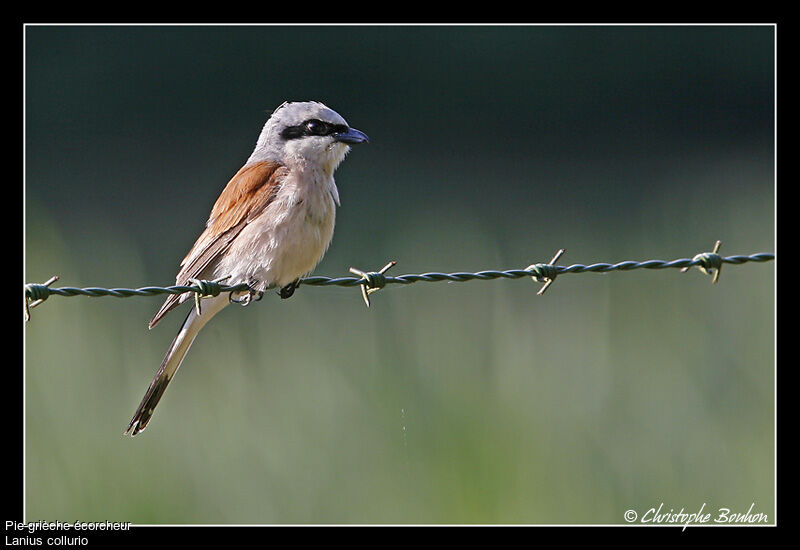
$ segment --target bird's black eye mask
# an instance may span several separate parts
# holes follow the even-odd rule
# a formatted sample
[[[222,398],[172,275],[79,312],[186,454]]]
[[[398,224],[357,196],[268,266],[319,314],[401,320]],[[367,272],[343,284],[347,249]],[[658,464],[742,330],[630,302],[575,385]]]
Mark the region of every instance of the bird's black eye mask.
[[[347,125],[334,124],[316,119],[309,119],[300,124],[285,128],[281,133],[281,137],[285,140],[290,140],[310,136],[328,136],[334,134],[346,132],[348,129]]]

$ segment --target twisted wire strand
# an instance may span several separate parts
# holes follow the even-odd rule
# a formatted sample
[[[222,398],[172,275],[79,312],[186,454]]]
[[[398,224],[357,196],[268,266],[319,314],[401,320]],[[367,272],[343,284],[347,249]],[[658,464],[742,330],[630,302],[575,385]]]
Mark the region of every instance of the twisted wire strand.
[[[526,277],[541,277],[542,271],[537,266],[551,267],[556,275],[587,272],[604,273],[615,271],[628,271],[636,269],[654,269],[685,268],[706,265],[708,258],[698,254],[694,259],[685,258],[668,261],[659,260],[635,261],[626,261],[615,263],[574,264],[569,266],[551,266],[547,264],[537,264],[526,269],[514,269],[502,271],[492,270],[469,272],[408,274],[391,277],[375,272],[370,272],[358,277],[337,277],[315,276],[302,279],[300,284],[310,286],[333,286],[352,287],[362,285],[374,286],[372,284],[379,274],[381,284],[397,284],[406,285],[418,282],[464,282],[473,280],[514,279]],[[204,284],[184,285],[177,285],[165,287],[151,286],[136,289],[124,288],[102,288],[98,287],[80,288],[69,287],[51,288],[47,285],[31,284],[25,285],[25,299],[42,301],[52,294],[69,297],[80,295],[94,297],[111,296],[121,298],[136,296],[152,296],[162,294],[181,294],[187,292],[193,292],[204,295],[209,294],[209,284],[215,293],[248,290],[247,284],[227,285],[209,281],[200,281]],[[739,265],[749,262],[767,262],[775,259],[774,253],[756,253],[758,254],[718,257],[721,264]]]
[[[405,285],[420,282],[437,282],[441,281],[462,282],[473,280],[489,280],[501,278],[515,279],[540,275],[535,268],[515,269],[502,271],[490,270],[473,273],[467,272],[444,273],[434,272],[402,275],[393,277],[384,275],[385,284],[401,284]],[[613,264],[607,263],[596,263],[588,265],[580,264],[575,264],[568,266],[552,266],[555,270],[556,274],[593,272],[602,273],[617,271],[628,271],[636,269],[656,269],[679,268],[702,266],[706,260],[702,258],[689,259],[685,258],[671,261],[651,260],[638,262],[634,261],[625,261]],[[312,286],[329,286],[333,285],[346,287],[357,286],[365,282],[363,277],[345,277],[333,278],[321,276],[316,276],[303,279],[301,284]],[[765,262],[774,260],[775,255],[771,253],[760,253],[751,255],[739,255],[719,258],[723,264],[739,265],[749,262]]]
[[[136,296],[151,296],[163,294],[182,294],[186,292],[194,292],[202,294],[208,294],[209,290],[201,285],[184,286],[180,285],[165,287],[149,286],[136,289],[124,288],[113,288],[109,289],[97,287],[79,288],[71,287],[47,288],[46,294],[70,297],[80,295],[92,297],[98,297],[111,296],[121,298]],[[41,291],[42,285],[30,285],[26,286],[26,297],[33,299],[42,299],[41,295],[36,293]],[[219,292],[248,290],[246,283],[236,285],[219,285]],[[207,285],[211,281],[201,281]]]

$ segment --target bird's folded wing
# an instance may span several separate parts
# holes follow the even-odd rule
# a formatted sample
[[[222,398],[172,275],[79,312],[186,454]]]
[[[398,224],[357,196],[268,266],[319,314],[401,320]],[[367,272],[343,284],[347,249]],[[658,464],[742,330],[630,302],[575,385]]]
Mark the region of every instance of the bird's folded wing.
[[[229,247],[231,243],[247,224],[260,213],[273,200],[287,171],[282,164],[274,162],[258,162],[244,165],[228,183],[215,203],[208,220],[206,228],[181,263],[181,269],[176,278],[176,285],[187,285],[192,278],[196,278]],[[148,327],[153,328],[168,312],[188,298],[187,293],[170,295],[150,322]]]

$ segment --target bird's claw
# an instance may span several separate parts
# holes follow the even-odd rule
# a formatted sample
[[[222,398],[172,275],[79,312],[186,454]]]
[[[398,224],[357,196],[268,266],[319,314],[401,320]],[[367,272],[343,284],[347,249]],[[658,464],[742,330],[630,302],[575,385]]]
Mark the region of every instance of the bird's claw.
[[[248,305],[254,301],[259,301],[262,299],[264,292],[251,289],[246,294],[235,299],[233,291],[228,298],[231,303],[235,303],[244,307]]]

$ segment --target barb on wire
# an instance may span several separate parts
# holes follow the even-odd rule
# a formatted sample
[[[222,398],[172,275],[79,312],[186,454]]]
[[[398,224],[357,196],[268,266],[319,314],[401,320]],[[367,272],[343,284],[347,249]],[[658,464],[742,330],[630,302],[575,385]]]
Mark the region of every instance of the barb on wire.
[[[369,295],[389,284],[409,285],[418,282],[464,282],[474,280],[513,279],[528,277],[544,284],[537,294],[542,295],[552,283],[557,276],[569,273],[628,271],[636,269],[660,269],[679,268],[683,273],[692,267],[698,267],[702,272],[712,276],[712,283],[717,283],[722,264],[739,265],[750,262],[762,263],[776,259],[774,253],[761,253],[723,257],[718,254],[721,244],[718,240],[713,251],[697,254],[692,259],[686,258],[669,261],[658,260],[636,261],[625,261],[617,263],[574,264],[569,266],[554,265],[565,251],[560,249],[548,264],[533,264],[525,269],[471,272],[409,274],[393,277],[384,275],[397,262],[391,261],[378,272],[364,272],[354,268],[349,270],[358,277],[338,277],[313,276],[301,279],[301,284],[309,286],[338,286],[345,287],[360,286],[362,297],[369,308]],[[192,286],[148,287],[136,289],[116,288],[112,289],[98,288],[49,288],[59,277],[54,277],[43,284],[26,284],[24,288],[26,322],[30,318],[29,309],[38,306],[51,295],[70,296],[82,295],[91,297],[110,296],[118,297],[147,296],[162,294],[181,294],[193,291],[196,295],[196,307],[199,307],[199,298],[224,292],[251,290],[247,284],[227,285],[220,283],[227,277],[213,281],[193,280]]]
[[[384,274],[398,262],[393,260],[388,263],[378,272],[363,272],[355,268],[350,267],[349,271],[354,274],[361,276],[361,281],[360,286],[363,300],[369,309],[370,303],[369,295],[379,290],[384,287],[386,283],[386,279]]]
[[[30,284],[26,285],[24,298],[25,310],[25,318],[26,322],[30,320],[30,309],[31,309],[39,305],[46,300],[49,295],[50,290],[49,285],[58,280],[59,276],[53,276],[44,283],[40,285],[36,284]],[[29,303],[30,300],[34,301]]]
[[[564,253],[566,249],[560,249],[554,256],[548,264],[534,264],[525,269],[533,271],[537,274],[531,277],[533,280],[544,284],[537,293],[537,295],[543,295],[555,279],[558,274],[557,267],[555,263]]]
[[[722,265],[722,259],[718,253],[721,246],[721,240],[717,240],[711,253],[707,252],[698,254],[692,259],[700,263],[696,266],[701,272],[712,276],[712,284],[716,284],[718,282]],[[680,270],[683,273],[689,270],[691,267],[685,267]]]
[[[198,287],[194,297],[196,311],[198,316],[201,315],[201,299],[204,297],[213,297],[217,296],[222,292],[220,283],[231,277],[229,275],[211,281],[192,278],[189,279],[189,282]]]

